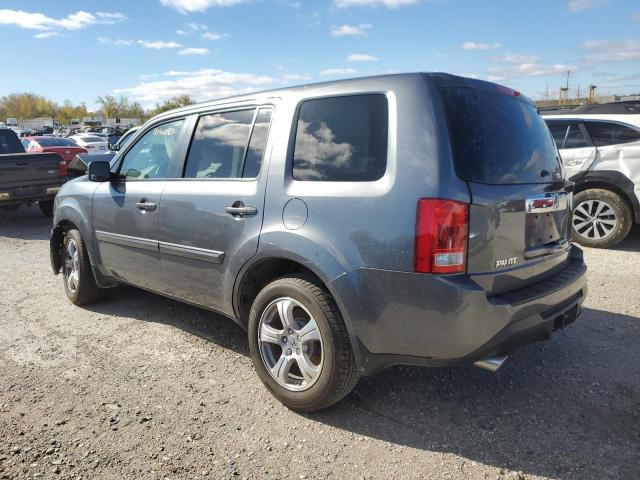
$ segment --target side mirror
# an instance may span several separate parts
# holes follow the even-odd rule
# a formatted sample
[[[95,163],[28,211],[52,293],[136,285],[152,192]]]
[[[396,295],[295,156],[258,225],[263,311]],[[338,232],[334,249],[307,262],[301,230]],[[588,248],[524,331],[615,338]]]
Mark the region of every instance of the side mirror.
[[[90,163],[88,167],[88,177],[90,181],[99,182],[108,182],[111,178],[110,163],[106,161],[96,160]]]

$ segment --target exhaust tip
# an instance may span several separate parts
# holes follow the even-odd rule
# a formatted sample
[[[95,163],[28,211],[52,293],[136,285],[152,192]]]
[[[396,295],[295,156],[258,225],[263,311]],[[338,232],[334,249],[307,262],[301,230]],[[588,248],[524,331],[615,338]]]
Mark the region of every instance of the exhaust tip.
[[[507,354],[500,356],[496,356],[474,362],[474,366],[484,369],[493,373],[497,372],[500,367],[505,363],[508,358]]]

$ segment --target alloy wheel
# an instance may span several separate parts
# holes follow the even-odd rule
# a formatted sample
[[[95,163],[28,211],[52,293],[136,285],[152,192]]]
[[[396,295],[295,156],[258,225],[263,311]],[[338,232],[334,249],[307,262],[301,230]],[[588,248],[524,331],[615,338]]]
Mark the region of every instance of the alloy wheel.
[[[79,284],[79,272],[80,268],[79,253],[75,239],[71,239],[67,242],[64,263],[64,274],[69,291],[73,293],[77,291]]]
[[[599,240],[604,239],[613,234],[617,226],[618,220],[614,210],[609,204],[601,200],[587,200],[582,202],[574,209],[572,221],[574,231],[580,236],[589,240]]]
[[[299,302],[289,297],[275,299],[266,307],[260,319],[258,329],[258,340],[260,353],[262,361],[272,377],[283,387],[292,391],[303,391],[313,386],[319,377],[322,370],[324,356],[323,351],[323,339],[316,321],[307,309]]]

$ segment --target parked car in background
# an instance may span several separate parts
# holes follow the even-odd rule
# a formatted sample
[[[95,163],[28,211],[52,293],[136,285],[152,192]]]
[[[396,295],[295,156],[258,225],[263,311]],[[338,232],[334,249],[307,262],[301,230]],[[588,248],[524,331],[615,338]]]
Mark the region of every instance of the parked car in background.
[[[66,162],[56,153],[36,153],[26,152],[15,132],[9,129],[0,129],[0,208],[7,211],[16,210],[20,205],[38,203],[40,209],[45,216],[52,216],[53,206],[53,200],[60,187],[66,180]]]
[[[559,149],[568,178],[575,182],[574,213],[572,221],[573,239],[583,245],[599,248],[610,248],[621,242],[628,234],[634,223],[640,223],[640,105],[636,102],[621,102],[616,104],[590,105],[558,113],[542,112]]]
[[[586,269],[580,248],[570,243],[571,183],[564,180],[555,145],[533,103],[516,91],[487,82],[443,74],[401,74],[341,81],[260,93],[194,105],[164,113],[147,122],[111,162],[96,160],[89,164],[87,176],[67,183],[58,195],[50,245],[53,273],[61,273],[67,298],[77,306],[97,301],[103,288],[128,283],[225,314],[247,329],[252,360],[259,378],[280,401],[296,410],[310,411],[327,407],[347,395],[360,377],[396,363],[436,366],[472,363],[495,372],[513,349],[547,337],[576,320],[586,295]]]
[[[35,132],[29,129],[19,128],[13,128],[13,130],[19,138],[21,138],[34,135]]]
[[[107,153],[109,152],[107,139],[104,137],[96,135],[92,133],[89,134],[85,133],[83,134],[77,134],[67,138],[69,138],[74,141],[77,145],[86,149],[88,153],[94,154],[99,153]]]
[[[47,152],[59,154],[67,166],[77,154],[84,154],[88,153],[86,148],[78,146],[72,139],[50,136],[40,136],[36,137],[24,137],[22,140],[22,144],[27,152],[33,153],[40,152]]]

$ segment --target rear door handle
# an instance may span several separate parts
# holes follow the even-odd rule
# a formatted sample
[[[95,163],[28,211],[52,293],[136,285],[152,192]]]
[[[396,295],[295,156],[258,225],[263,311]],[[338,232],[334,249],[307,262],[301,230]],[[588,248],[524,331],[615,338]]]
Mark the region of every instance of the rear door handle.
[[[157,208],[157,204],[152,202],[148,202],[146,199],[142,199],[141,201],[136,203],[136,207],[140,210],[145,211],[152,211],[156,209]]]
[[[237,202],[232,206],[228,206],[225,208],[225,212],[235,217],[253,216],[257,214],[257,208],[250,206],[244,206],[241,202]]]

